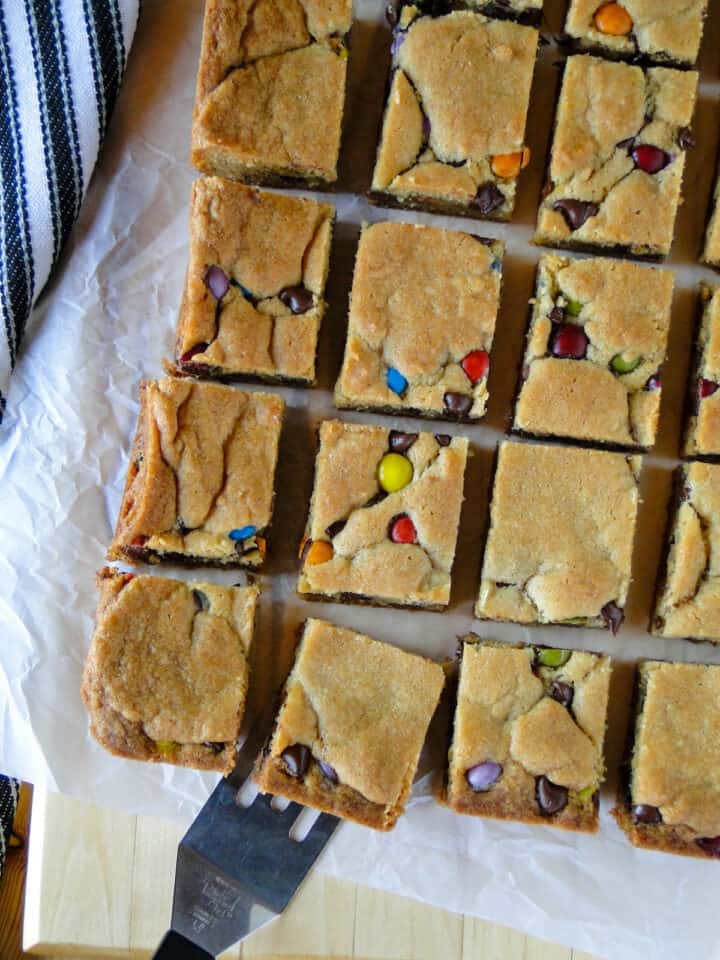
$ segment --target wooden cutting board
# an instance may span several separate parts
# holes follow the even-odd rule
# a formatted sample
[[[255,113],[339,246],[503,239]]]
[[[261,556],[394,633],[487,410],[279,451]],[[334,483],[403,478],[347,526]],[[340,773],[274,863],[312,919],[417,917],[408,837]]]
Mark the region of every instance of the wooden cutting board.
[[[83,958],[148,958],[165,930],[170,914],[176,848],[183,829],[167,821],[127,815],[36,790],[33,799],[24,920],[24,948],[33,956]],[[597,960],[584,953],[538,940],[509,929],[451,913],[345,881],[312,874],[283,916],[226,954],[226,958],[264,960],[324,958],[364,958],[368,960]]]

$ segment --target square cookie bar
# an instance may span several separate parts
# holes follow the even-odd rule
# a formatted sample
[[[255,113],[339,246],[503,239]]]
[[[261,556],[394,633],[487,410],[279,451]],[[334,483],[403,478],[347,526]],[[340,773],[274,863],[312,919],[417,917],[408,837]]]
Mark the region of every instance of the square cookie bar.
[[[635,846],[698,857],[720,857],[720,667],[697,664],[644,661],[638,665],[634,733],[625,770],[625,780],[614,816]]]
[[[708,0],[623,0],[622,4],[600,0],[571,0],[565,24],[565,36],[577,47],[610,57],[686,68],[694,65],[698,57]]]
[[[141,383],[140,414],[117,524],[108,557],[115,560],[258,567],[263,562],[274,497],[274,477],[284,406],[282,398],[273,394],[245,393],[231,387],[171,378]]]
[[[364,226],[359,242],[350,301],[349,326],[343,366],[334,392],[337,407],[408,413],[450,419],[478,419],[485,414],[488,396],[487,383],[490,354],[500,296],[503,244],[498,241],[486,241],[471,234],[412,224],[382,222]]]
[[[614,634],[620,626],[631,577],[631,566],[641,457],[576,448],[503,441],[499,446],[479,595],[475,610],[477,618],[524,623],[552,623],[610,628]]]
[[[177,334],[175,357],[179,373],[224,379],[248,377],[273,381],[314,382],[318,334],[326,306],[324,298],[335,209],[331,205],[261,191],[214,177],[197,179],[193,185],[190,220],[190,256]]]
[[[463,642],[453,735],[448,760],[446,803],[459,813],[548,824],[570,830],[593,832],[598,830],[598,791],[605,775],[603,750],[611,668],[611,658],[586,652],[495,643],[470,635]]]
[[[369,198],[379,204],[508,221],[514,206],[517,176],[529,160],[529,152],[524,145],[525,126],[538,38],[537,30],[507,21],[488,19],[477,12],[462,10],[436,17],[422,14],[416,5],[403,6],[394,31],[391,82]]]
[[[700,312],[694,354],[693,370],[690,374],[687,407],[688,413],[685,434],[684,455],[690,457],[720,458],[720,354],[720,288],[702,284],[700,291]]]
[[[259,184],[281,185],[287,182],[316,187],[336,180],[344,105],[348,55],[345,40],[352,21],[352,0],[207,0],[206,5],[192,132],[191,162],[203,172]]]
[[[111,753],[128,758],[227,772],[235,766],[236,742],[243,717],[249,676],[248,657],[253,637],[254,616],[259,592],[256,586],[230,587],[125,574],[106,568],[98,576],[99,598],[95,630],[84,670],[82,696],[90,717],[90,730],[95,739]]]
[[[572,56],[566,63],[558,106],[548,171],[548,179],[539,210],[535,242],[551,246],[612,252],[652,259],[664,259],[671,247],[685,161],[685,149],[693,142],[688,128],[694,112],[698,73],[660,68],[648,69],[589,56]]]
[[[449,603],[452,571],[458,533],[468,441],[464,438],[428,433],[405,433],[376,426],[325,420],[320,427],[314,486],[305,536],[300,551],[301,568],[297,593],[308,598],[442,609]]]
[[[677,469],[675,506],[667,538],[664,566],[659,581],[652,630],[657,636],[720,641],[720,481],[720,466],[697,462],[686,465]]]
[[[424,739],[444,684],[444,671],[438,664],[340,626],[310,618],[305,624],[271,737],[256,767],[255,779],[263,792],[272,793],[380,830],[392,830],[409,797]]]
[[[655,441],[661,398],[661,368],[665,359],[673,288],[673,273],[619,260],[603,259],[575,260],[552,254],[541,257],[523,367],[514,413],[514,430],[523,434],[566,438],[603,446],[648,449]]]

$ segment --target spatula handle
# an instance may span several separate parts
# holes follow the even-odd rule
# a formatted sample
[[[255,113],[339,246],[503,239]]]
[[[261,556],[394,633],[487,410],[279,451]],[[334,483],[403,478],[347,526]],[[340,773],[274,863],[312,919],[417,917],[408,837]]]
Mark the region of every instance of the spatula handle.
[[[171,930],[167,932],[154,955],[152,960],[214,960],[214,956],[198,946],[176,931]]]

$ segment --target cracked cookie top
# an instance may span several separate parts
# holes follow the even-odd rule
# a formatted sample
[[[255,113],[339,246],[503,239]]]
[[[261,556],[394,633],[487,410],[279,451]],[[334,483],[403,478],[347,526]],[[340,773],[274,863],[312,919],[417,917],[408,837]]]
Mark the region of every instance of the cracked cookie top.
[[[259,591],[255,586],[241,588],[112,573],[101,577],[99,606],[84,686],[85,701],[92,707],[90,686],[97,683],[102,689],[102,710],[92,711],[91,720],[102,743],[112,729],[113,715],[117,715],[138,739],[149,738],[171,760],[172,745],[221,745],[237,738],[242,718],[248,681],[248,655],[252,640],[254,615]],[[124,747],[131,753],[133,744],[129,734],[127,741],[108,744],[116,749]]]
[[[349,326],[343,366],[335,390],[336,403],[341,407],[410,409],[429,416],[480,418],[486,412],[489,358],[500,294],[503,244],[469,234],[425,226],[383,222],[363,227],[357,253],[350,304]]]
[[[324,295],[329,259],[334,207],[308,200],[264,192],[214,177],[196,180],[192,190],[190,256],[176,342],[176,360],[181,371],[203,375],[248,374],[267,377],[314,380],[317,337],[325,306]]]
[[[476,616],[485,619],[510,620],[523,623],[566,622],[591,626],[607,626],[615,631],[619,627],[629,587],[641,457],[599,451],[503,441],[499,447],[490,514],[490,527],[485,551]]]
[[[466,812],[476,811],[528,820],[562,813],[566,820],[595,820],[594,797],[604,776],[603,746],[611,667],[609,657],[578,651],[513,646],[481,641],[474,635],[464,638],[452,744],[449,755],[448,803]]]
[[[527,340],[522,381],[515,410],[514,429],[532,434],[566,436],[598,443],[647,448],[654,443],[660,406],[662,365],[665,359],[673,288],[673,273],[618,260],[602,259],[573,260],[557,255],[545,255],[540,260],[532,315]]]
[[[662,256],[669,252],[680,193],[683,168],[695,100],[698,75],[694,72],[655,68],[644,71],[639,67],[588,56],[574,56],[567,59],[559,102],[549,168],[549,183],[539,211],[536,239],[539,243],[617,247],[639,255]]]
[[[347,52],[342,38],[350,30],[353,0],[208,0],[205,15],[201,59],[198,73],[193,134],[193,162],[206,172],[237,176],[243,169],[281,176],[314,176],[328,180],[335,180],[347,65]]]
[[[604,50],[616,56],[629,57],[641,56],[652,62],[692,66],[697,60],[708,0],[663,0],[662,4],[654,0],[623,0],[622,4],[604,2],[600,0],[571,0],[565,25],[565,33],[582,46],[592,49]]]
[[[428,433],[405,433],[380,427],[331,421],[321,423],[313,495],[301,555],[302,568],[298,584],[299,593],[324,596],[348,595],[373,602],[444,607],[449,600],[451,575],[463,496],[463,482],[468,443],[464,438]]]
[[[702,309],[695,348],[695,370],[690,374],[689,391],[688,418],[684,452],[686,456],[720,456],[720,357],[720,287],[701,284],[701,301]]]
[[[688,841],[705,839],[716,843],[720,830],[720,680],[720,667],[697,664],[644,661],[639,667],[641,703],[638,714],[632,760],[631,801],[634,807],[641,805],[644,822],[673,827]],[[648,808],[655,810],[655,817],[650,820]]]
[[[537,31],[508,21],[492,20],[472,11],[457,11],[441,17],[420,16],[416,7],[404,7],[394,31],[393,56],[394,71],[373,178],[372,189],[400,195],[413,194],[441,197],[475,206],[479,215],[509,216],[514,200],[515,180],[530,156],[524,147],[525,125],[537,44]]]
[[[140,416],[114,539],[108,554],[111,559],[141,559],[184,558],[216,564],[259,564],[265,555],[265,533],[272,515],[274,476],[284,403],[281,397],[272,394],[246,393],[226,386],[169,378],[141,383]]]
[[[652,632],[662,636],[720,640],[720,521],[720,465],[693,463],[679,469],[679,499],[670,535],[665,575],[657,599]]]

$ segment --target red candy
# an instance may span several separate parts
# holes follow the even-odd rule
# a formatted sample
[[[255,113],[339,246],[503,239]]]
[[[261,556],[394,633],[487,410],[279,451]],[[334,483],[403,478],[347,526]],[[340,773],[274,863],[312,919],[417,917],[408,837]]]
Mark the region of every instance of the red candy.
[[[583,359],[587,353],[588,339],[582,327],[575,324],[556,324],[551,335],[550,350],[554,357],[569,359]]]
[[[647,144],[641,144],[633,148],[631,152],[632,159],[637,167],[644,172],[651,174],[657,173],[666,167],[671,162],[672,157],[663,150],[657,147]]]
[[[479,382],[487,376],[489,369],[489,355],[487,351],[483,350],[473,350],[465,356],[461,362],[461,366],[472,384]]]
[[[410,517],[406,514],[401,514],[393,519],[390,524],[389,535],[392,542],[404,544],[416,544],[418,539],[416,529]]]
[[[714,394],[720,385],[717,382],[704,378],[699,381],[698,389],[699,395],[702,400]]]

